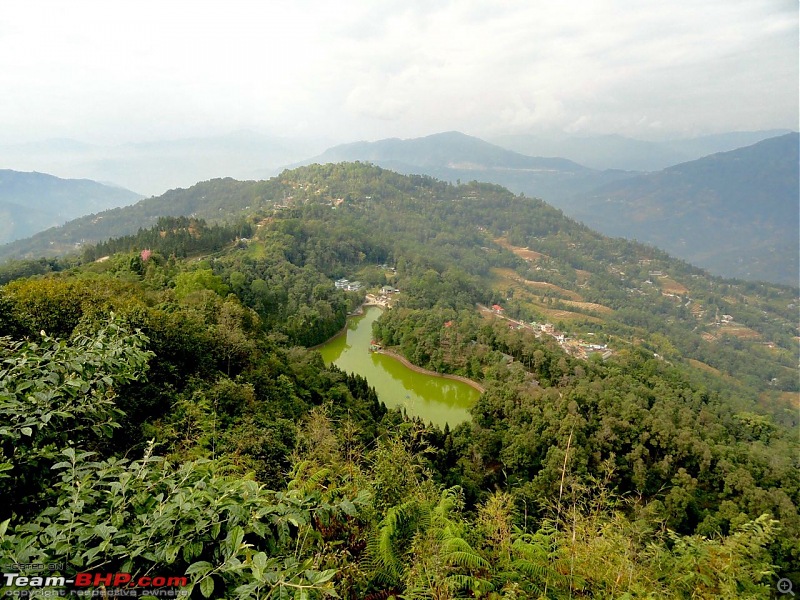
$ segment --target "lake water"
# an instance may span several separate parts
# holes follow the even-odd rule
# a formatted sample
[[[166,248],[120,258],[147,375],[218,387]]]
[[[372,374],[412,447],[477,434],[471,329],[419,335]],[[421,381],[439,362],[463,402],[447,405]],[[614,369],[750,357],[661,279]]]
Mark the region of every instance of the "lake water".
[[[411,416],[418,416],[441,427],[448,423],[452,427],[471,418],[468,411],[480,395],[479,391],[463,382],[419,373],[410,369],[390,356],[368,352],[372,335],[372,324],[381,315],[381,309],[374,307],[365,307],[364,316],[350,317],[346,333],[336,337],[318,348],[326,364],[333,363],[346,372],[353,372],[365,377],[371,386],[375,388],[379,398],[389,407],[403,406]]]

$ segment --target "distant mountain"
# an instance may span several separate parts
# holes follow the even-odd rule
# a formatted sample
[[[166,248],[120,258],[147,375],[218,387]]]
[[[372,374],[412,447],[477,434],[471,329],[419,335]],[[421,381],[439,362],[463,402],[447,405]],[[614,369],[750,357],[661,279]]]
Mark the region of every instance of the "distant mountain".
[[[654,171],[716,153],[731,150],[756,143],[765,139],[789,133],[788,129],[749,132],[734,132],[704,136],[695,138],[658,141],[645,141],[617,135],[584,136],[572,135],[555,136],[541,135],[508,135],[495,137],[492,141],[506,148],[529,155],[561,156],[595,169],[610,169]]]
[[[621,171],[597,171],[563,158],[527,156],[459,132],[447,132],[414,139],[387,139],[374,142],[358,142],[336,146],[313,158],[294,165],[299,166],[317,163],[332,163],[346,161],[364,161],[405,174],[425,174],[453,182],[475,180],[503,185],[516,192],[521,192],[550,201],[564,199],[606,183],[629,177],[635,174]]]
[[[674,140],[665,143],[673,148],[690,155],[691,160],[712,154],[729,151],[755,144],[761,141],[793,133],[789,130],[763,130],[761,131],[749,131],[731,132],[702,136],[694,138]]]
[[[226,135],[114,145],[93,145],[71,140],[58,139],[26,144],[0,145],[0,165],[19,170],[36,170],[62,175],[86,177],[98,181],[113,181],[149,195],[161,194],[170,189],[190,186],[199,181],[225,177],[244,179],[262,178],[276,174],[281,166],[321,151],[326,145],[303,140],[264,135],[248,131],[238,131]]]
[[[39,231],[62,224],[72,219],[86,214],[133,203],[142,196],[124,188],[101,184],[95,181],[80,179],[64,179],[41,173],[33,172],[29,173],[10,170],[0,170],[0,244],[30,236]]]
[[[370,161],[390,160],[415,166],[444,167],[467,170],[512,169],[517,170],[582,172],[588,169],[567,159],[532,157],[523,155],[459,132],[452,131],[406,140],[392,138],[374,142],[358,142],[340,145],[327,150],[319,157],[326,162],[335,162],[344,160],[355,155]]]
[[[581,195],[559,205],[567,214],[608,235],[621,236],[652,244],[692,263],[724,276],[798,285],[798,257],[800,207],[798,199],[799,179],[798,133],[791,133],[728,152],[720,153],[651,173],[608,184],[590,193]]]

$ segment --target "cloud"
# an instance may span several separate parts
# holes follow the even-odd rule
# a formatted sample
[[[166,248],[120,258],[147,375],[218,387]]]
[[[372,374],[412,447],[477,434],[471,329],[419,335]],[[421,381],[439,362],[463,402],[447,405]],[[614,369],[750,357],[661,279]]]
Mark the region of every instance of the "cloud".
[[[407,103],[397,98],[387,97],[385,86],[361,85],[351,91],[346,100],[346,107],[356,115],[383,120],[398,120],[408,107]]]
[[[6,0],[0,36],[0,129],[7,138],[56,137],[131,139],[217,133],[243,128],[288,134],[302,129],[346,140],[363,137],[411,136],[452,129],[481,134],[518,131],[573,130],[647,135],[658,122],[661,130],[691,132],[797,126],[797,5],[775,0],[754,0],[747,2],[679,0],[663,5],[622,0],[603,2],[580,0],[563,5],[539,2],[498,2],[490,0],[404,1],[341,4],[310,0],[257,3],[241,0],[220,3],[143,0],[134,4]]]

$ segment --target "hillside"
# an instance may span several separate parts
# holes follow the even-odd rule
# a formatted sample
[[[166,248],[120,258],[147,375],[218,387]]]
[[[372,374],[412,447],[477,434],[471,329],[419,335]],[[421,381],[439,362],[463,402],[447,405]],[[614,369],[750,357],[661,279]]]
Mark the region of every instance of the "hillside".
[[[142,197],[128,190],[83,179],[63,179],[42,173],[33,172],[27,173],[4,169],[0,171],[0,244],[31,236],[37,232],[59,225],[83,215],[115,207],[129,205]]]
[[[654,330],[671,340],[664,348],[653,341],[654,352],[694,359],[738,378],[746,372],[770,372],[771,377],[759,376],[758,393],[771,389],[768,383],[777,376],[782,389],[794,391],[787,369],[795,344],[792,337],[796,289],[719,280],[655,248],[599,235],[541,201],[517,196],[500,187],[477,183],[455,186],[423,176],[406,177],[368,165],[341,164],[304,167],[264,182],[213,180],[74,222],[56,230],[70,235],[63,247],[74,249],[74,239],[84,239],[83,260],[95,260],[126,247],[159,247],[153,237],[138,238],[137,230],[156,226],[160,216],[182,216],[235,225],[232,231],[239,231],[241,222],[263,227],[279,217],[282,222],[296,210],[311,211],[316,223],[317,261],[331,253],[360,251],[377,258],[411,253],[422,261],[422,247],[428,254],[425,260],[441,270],[454,261],[494,291],[498,300],[511,299],[516,314],[591,328],[601,322],[604,331],[626,338],[648,339]],[[122,245],[90,247],[88,240],[100,241],[123,235],[134,235]],[[343,230],[339,221],[354,219],[370,233]],[[728,336],[739,337],[736,351],[729,355]],[[347,274],[321,265],[319,269],[337,277]],[[743,328],[720,320],[728,313]],[[776,344],[776,350],[764,351],[765,344]]]
[[[718,275],[798,285],[797,133],[761,141],[748,149],[741,148],[665,169],[657,173],[591,169],[562,158],[539,158],[523,155],[455,131],[409,140],[394,139],[337,146],[303,164],[358,160],[367,161],[407,174],[422,173],[452,182],[477,180],[497,183],[519,193],[541,198],[606,234],[650,243]],[[650,166],[678,161],[679,157],[696,156],[711,148],[724,148],[767,136],[769,132],[744,132],[657,144],[624,139],[617,136],[564,142],[561,146],[515,139],[515,147],[559,151],[589,158],[598,152],[607,157],[618,155],[650,161]]]
[[[38,565],[63,560],[81,569],[174,574],[173,585],[210,597],[381,598],[416,595],[538,597],[546,587],[551,597],[767,597],[779,577],[797,577],[800,533],[797,419],[797,289],[720,280],[650,247],[597,234],[546,204],[489,184],[453,185],[424,176],[404,176],[362,163],[297,168],[265,183],[216,180],[164,196],[195,210],[236,216],[235,223],[210,225],[194,217],[160,218],[151,228],[83,249],[82,258],[56,272],[0,286],[0,337],[5,363],[0,378],[4,419],[0,493],[1,557]],[[313,347],[343,329],[347,314],[390,282],[393,302],[372,327],[375,340],[420,368],[474,380],[484,389],[465,424],[441,430],[385,407],[367,379],[325,364]],[[361,291],[346,291],[333,283],[343,277],[364,282]],[[75,524],[85,532],[75,538],[62,523]]]
[[[686,260],[724,276],[755,280],[761,279],[794,285],[798,283],[799,206],[798,201],[798,133],[792,133],[728,152],[717,154],[652,173],[609,184],[560,204],[567,213],[604,233],[650,243]]]

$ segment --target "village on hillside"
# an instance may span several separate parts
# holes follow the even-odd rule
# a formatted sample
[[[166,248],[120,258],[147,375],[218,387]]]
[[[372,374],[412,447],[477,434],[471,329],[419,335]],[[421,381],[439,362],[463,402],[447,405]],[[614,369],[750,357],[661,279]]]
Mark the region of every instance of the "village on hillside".
[[[505,315],[505,309],[497,303],[489,307],[479,304],[478,307],[481,312],[506,320],[511,328],[529,330],[538,338],[544,335],[554,338],[565,352],[577,358],[586,359],[593,355],[599,355],[604,361],[613,355],[614,351],[605,344],[595,344],[576,338],[568,337],[564,332],[558,331],[552,323],[527,322],[510,318]]]

